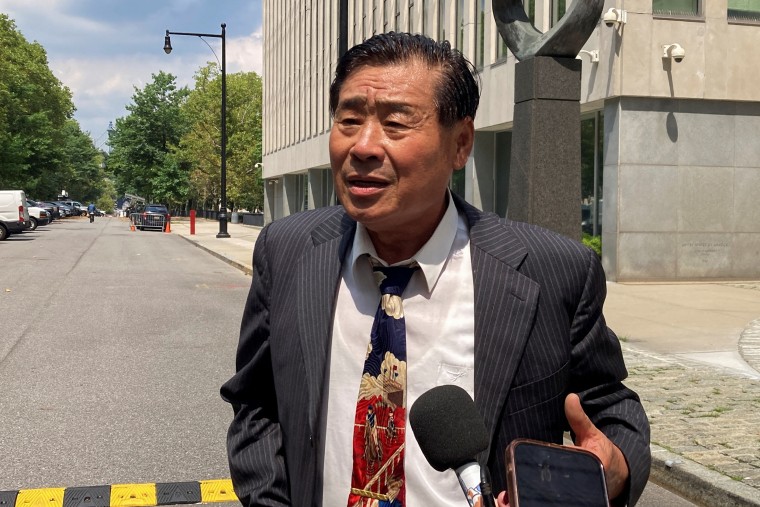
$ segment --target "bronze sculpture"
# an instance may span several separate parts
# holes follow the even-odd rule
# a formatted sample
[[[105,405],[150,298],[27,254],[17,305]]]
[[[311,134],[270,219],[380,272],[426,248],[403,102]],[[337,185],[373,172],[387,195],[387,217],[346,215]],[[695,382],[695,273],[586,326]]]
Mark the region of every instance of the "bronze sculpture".
[[[593,31],[599,21],[604,4],[604,0],[576,0],[572,2],[562,18],[545,34],[536,29],[530,21],[524,8],[522,0],[492,0],[493,14],[500,34],[510,50],[519,61],[538,56],[562,57],[575,58]]]

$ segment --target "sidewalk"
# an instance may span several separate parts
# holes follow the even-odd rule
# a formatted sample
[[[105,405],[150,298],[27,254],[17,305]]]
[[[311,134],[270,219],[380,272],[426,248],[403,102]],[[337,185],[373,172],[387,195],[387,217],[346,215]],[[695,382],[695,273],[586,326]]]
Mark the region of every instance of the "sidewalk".
[[[609,325],[620,337],[629,373],[627,384],[639,393],[650,420],[652,429],[653,481],[700,505],[723,506],[760,506],[760,282],[743,283],[681,284],[608,284],[608,296],[604,311]],[[172,219],[172,232],[251,275],[252,250],[261,228],[228,223],[229,239],[217,239],[218,221],[197,220],[195,236],[189,235],[189,219]]]

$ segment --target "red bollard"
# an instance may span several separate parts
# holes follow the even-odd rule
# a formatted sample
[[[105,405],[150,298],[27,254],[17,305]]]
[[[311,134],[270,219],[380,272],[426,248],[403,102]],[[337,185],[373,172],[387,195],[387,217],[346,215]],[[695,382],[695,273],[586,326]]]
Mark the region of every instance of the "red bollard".
[[[196,211],[194,210],[190,210],[190,235],[194,235],[195,233],[195,227]]]

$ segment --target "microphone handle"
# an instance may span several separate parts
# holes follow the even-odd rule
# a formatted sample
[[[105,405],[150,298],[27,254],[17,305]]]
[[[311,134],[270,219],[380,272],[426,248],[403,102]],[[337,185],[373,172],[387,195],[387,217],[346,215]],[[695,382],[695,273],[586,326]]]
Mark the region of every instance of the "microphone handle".
[[[481,470],[479,464],[473,461],[474,462],[469,462],[455,469],[455,471],[461,487],[466,497],[470,507],[474,507],[477,501],[482,497],[481,488]]]
[[[490,472],[487,466],[483,466],[480,470],[481,491],[483,499],[483,507],[496,507],[492,489],[491,482]]]

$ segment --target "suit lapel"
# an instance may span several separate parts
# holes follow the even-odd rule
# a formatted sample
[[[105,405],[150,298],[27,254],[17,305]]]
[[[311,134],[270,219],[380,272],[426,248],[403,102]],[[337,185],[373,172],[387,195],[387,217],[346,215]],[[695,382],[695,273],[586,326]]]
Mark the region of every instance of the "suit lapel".
[[[499,419],[532,326],[538,300],[539,286],[531,279],[517,271],[528,252],[508,225],[493,215],[483,213],[457,199],[457,205],[466,213],[470,228],[470,234],[475,304],[475,402],[486,423],[491,441],[495,438],[499,423]]]
[[[535,282],[518,271],[527,251],[522,243],[505,223],[494,215],[484,214],[454,195],[456,206],[466,214],[470,230],[475,306],[475,403],[483,417],[492,441],[499,426],[498,422],[532,326],[540,288]],[[312,431],[318,430],[315,426],[321,401],[338,285],[343,262],[353,240],[355,224],[343,211],[330,216],[312,232],[313,248],[303,256],[297,268],[300,289],[295,296],[298,300],[298,324],[309,392],[309,421]]]
[[[309,406],[308,410],[310,427],[316,432],[315,424],[319,413],[324,382],[325,366],[329,349],[336,296],[343,260],[351,244],[355,223],[341,211],[333,215],[316,227],[312,233],[313,246],[311,250],[303,255],[298,266],[299,291],[293,296],[298,298],[298,324],[307,381]]]

